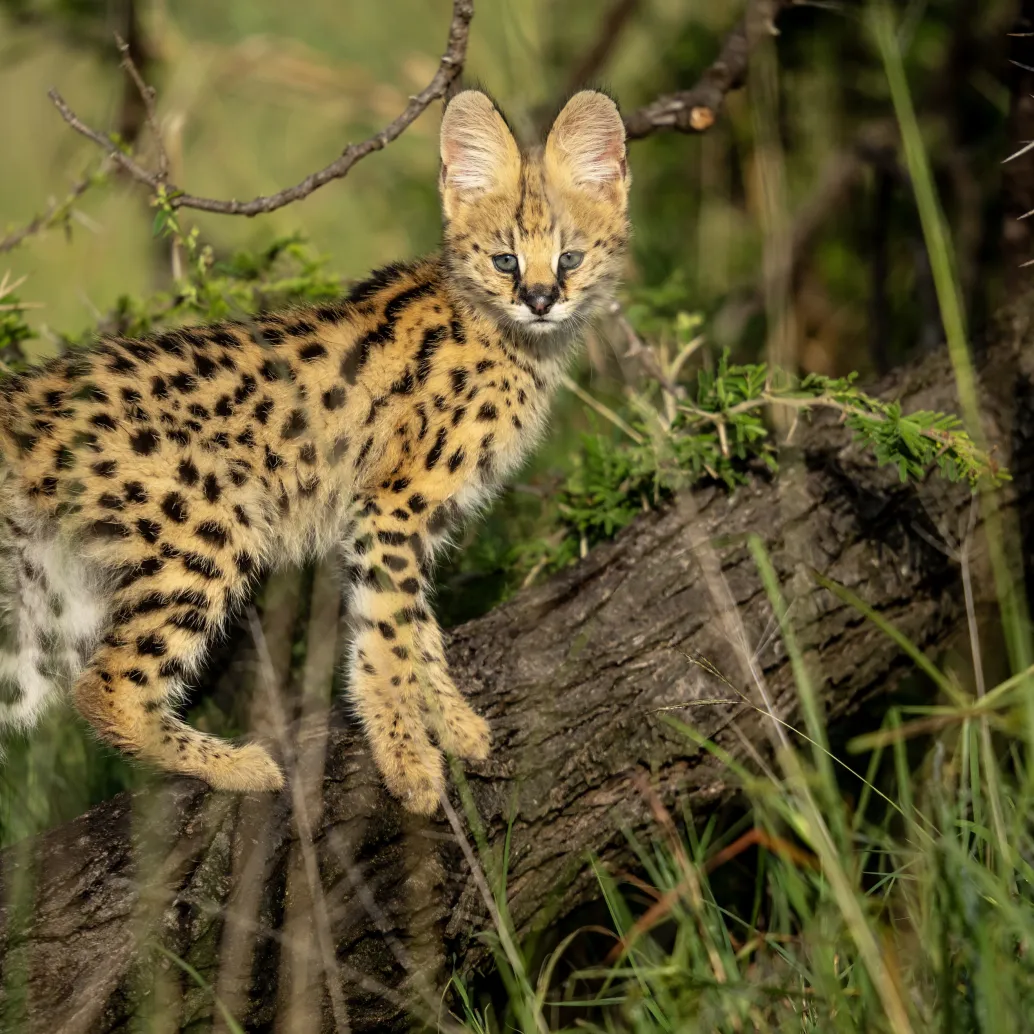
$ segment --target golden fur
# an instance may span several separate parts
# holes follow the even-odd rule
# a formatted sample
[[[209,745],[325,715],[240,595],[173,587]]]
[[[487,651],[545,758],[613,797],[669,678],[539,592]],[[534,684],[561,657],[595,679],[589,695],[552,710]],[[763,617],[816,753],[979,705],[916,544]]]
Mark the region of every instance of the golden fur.
[[[281,770],[260,745],[234,746],[185,726],[171,710],[214,634],[260,570],[340,548],[348,564],[352,623],[351,692],[388,788],[415,811],[432,812],[442,789],[442,748],[465,758],[483,758],[489,749],[488,724],[471,710],[448,675],[440,632],[427,603],[431,562],[451,523],[484,502],[521,461],[544,426],[550,399],[583,325],[614,290],[628,233],[624,131],[614,103],[599,93],[581,92],[560,112],[544,147],[522,153],[493,103],[479,91],[464,91],[446,108],[441,136],[444,245],[440,255],[380,270],[336,304],[172,331],[140,341],[109,339],[4,384],[0,429],[0,722],[27,726],[63,679],[73,682],[75,705],[105,740],[171,771],[194,775],[223,790],[265,790],[282,786]],[[517,257],[511,274],[495,268],[501,255]]]

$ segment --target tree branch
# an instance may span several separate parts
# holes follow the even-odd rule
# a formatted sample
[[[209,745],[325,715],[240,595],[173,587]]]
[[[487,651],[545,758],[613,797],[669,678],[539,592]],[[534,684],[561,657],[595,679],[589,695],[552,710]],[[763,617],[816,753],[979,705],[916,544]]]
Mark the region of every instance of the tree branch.
[[[120,36],[116,35],[116,41],[121,57],[121,66],[133,83],[144,106],[145,121],[152,134],[158,154],[158,168],[155,175],[159,183],[163,183],[167,180],[169,162],[155,108],[156,90],[145,82],[133,58],[130,44],[124,41]]]
[[[83,122],[54,88],[47,94],[65,121],[76,131],[102,148],[128,175],[157,193],[164,187],[170,206],[251,217],[271,212],[302,199],[328,183],[344,177],[357,162],[395,140],[435,100],[453,93],[465,62],[474,0],[454,0],[448,43],[433,79],[423,91],[411,98],[405,110],[383,130],[359,144],[349,144],[337,159],[292,187],[244,202],[195,196],[167,181],[167,164],[154,112],[154,91],[143,80],[122,42],[123,67],[138,88],[146,109],[148,123],[157,140],[159,164],[157,171],[148,169],[120,147],[113,139]],[[775,32],[775,20],[781,10],[797,0],[752,0],[745,16],[725,41],[720,55],[691,90],[665,95],[626,117],[627,137],[633,141],[667,128],[685,132],[703,132],[714,123],[726,94],[744,83],[752,47],[763,34]],[[619,0],[610,13],[607,24],[619,29],[635,9],[635,0]],[[608,54],[610,40],[602,37],[585,58],[585,67],[593,67]]]
[[[746,78],[751,53],[757,41],[765,35],[776,34],[775,21],[781,11],[794,4],[797,0],[751,0],[744,17],[727,38],[718,57],[691,89],[665,95],[628,115],[625,120],[628,140],[640,139],[660,130],[676,130],[683,133],[702,132],[710,128],[716,120],[727,93],[742,86]]]
[[[311,174],[297,184],[271,195],[257,197],[249,201],[219,200],[191,195],[173,184],[165,184],[160,173],[146,169],[122,150],[110,138],[86,125],[71,109],[56,90],[50,90],[48,95],[67,123],[75,130],[106,150],[114,161],[130,175],[156,192],[165,185],[169,202],[174,208],[188,208],[230,215],[254,216],[271,212],[306,197],[329,182],[343,178],[357,162],[391,143],[437,99],[443,97],[462,70],[465,60],[474,0],[453,0],[453,11],[447,46],[432,80],[420,93],[412,97],[403,112],[380,132],[358,144],[349,144],[338,158],[323,169]]]

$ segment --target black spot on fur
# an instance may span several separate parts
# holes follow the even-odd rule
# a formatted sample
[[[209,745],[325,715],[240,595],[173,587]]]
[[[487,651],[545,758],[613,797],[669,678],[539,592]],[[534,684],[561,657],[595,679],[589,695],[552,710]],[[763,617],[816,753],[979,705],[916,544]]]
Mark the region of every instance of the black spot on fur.
[[[260,374],[265,380],[270,382],[283,381],[293,381],[295,376],[292,368],[286,360],[281,358],[272,358],[266,360],[260,368]]]
[[[342,387],[338,386],[324,392],[322,396],[322,401],[323,405],[327,410],[332,411],[337,409],[344,405],[346,399],[346,395],[345,391]]]
[[[228,542],[229,536],[229,532],[222,525],[215,521],[210,520],[199,523],[196,527],[195,531],[205,541],[219,548],[224,548]]]
[[[166,495],[161,502],[161,508],[167,517],[177,523],[183,523],[188,519],[189,513],[186,502],[180,494],[174,492]]]
[[[417,368],[417,379],[420,384],[424,383],[429,376],[432,368],[434,356],[447,336],[446,328],[442,326],[429,328],[425,332],[419,349],[416,356]]]
[[[408,267],[403,263],[393,263],[374,272],[365,280],[354,285],[347,297],[347,301],[356,304],[366,301],[372,297],[378,292],[396,282],[408,271]]]
[[[217,478],[214,474],[210,473],[205,476],[204,483],[204,493],[207,501],[211,503],[217,502],[221,495],[222,490]]]
[[[366,439],[357,456],[354,464],[356,469],[362,466],[366,459],[373,445],[373,436],[371,435]]]
[[[136,523],[137,530],[143,539],[150,544],[156,543],[161,535],[162,527],[158,522],[145,518],[139,518]]]
[[[433,534],[440,534],[448,525],[450,515],[448,509],[444,506],[439,505],[433,512],[428,522],[427,529]]]
[[[193,358],[196,374],[204,379],[212,379],[218,371],[217,363],[207,356],[200,353],[194,353]]]
[[[317,342],[312,342],[303,346],[298,353],[300,359],[304,362],[313,362],[326,357],[327,351],[325,347]]]
[[[281,435],[282,439],[287,440],[293,439],[299,436],[307,430],[308,426],[308,422],[305,413],[299,409],[294,409],[285,420],[281,430]]]
[[[200,635],[207,631],[207,621],[204,614],[196,610],[189,610],[175,615],[167,623],[193,634]]]
[[[268,421],[270,415],[274,407],[274,403],[269,397],[265,397],[254,407],[254,415],[260,424],[265,425]]]
[[[90,424],[98,429],[112,431],[116,429],[116,422],[106,413],[99,413],[90,418]]]
[[[192,486],[198,482],[200,475],[197,467],[190,459],[181,461],[178,467],[177,472],[178,480],[185,485]]]
[[[241,344],[236,335],[223,328],[214,328],[209,331],[209,338],[211,342],[225,348],[240,349]]]
[[[241,404],[257,390],[257,381],[251,374],[244,374],[239,385],[234,393],[234,403]]]
[[[459,395],[466,389],[467,383],[468,373],[465,368],[457,368],[450,372],[453,393]]]
[[[142,656],[148,656],[161,657],[165,655],[167,651],[167,645],[164,639],[156,633],[152,632],[138,637],[136,641],[136,649],[138,654]]]
[[[255,559],[251,553],[245,551],[241,551],[234,555],[234,562],[238,570],[242,575],[249,576],[253,573],[256,567]]]
[[[447,440],[447,434],[444,428],[440,428],[437,433],[435,441],[426,458],[425,465],[427,470],[432,470],[438,463]]]
[[[98,538],[113,539],[119,538],[124,539],[129,537],[131,533],[128,527],[121,522],[111,518],[105,518],[94,521],[90,527],[91,533]]]
[[[183,566],[189,571],[200,575],[209,580],[214,580],[222,577],[222,573],[212,559],[202,554],[187,552],[182,557]]]
[[[134,451],[139,455],[145,456],[153,454],[157,449],[160,443],[160,434],[153,428],[148,427],[141,430],[132,435],[130,439],[130,443]]]
[[[147,502],[148,496],[146,491],[142,483],[135,481],[124,483],[123,489],[127,502],[135,504],[142,504]]]
[[[181,372],[171,377],[170,382],[175,389],[182,394],[190,394],[197,390],[197,381],[192,375],[186,372]]]

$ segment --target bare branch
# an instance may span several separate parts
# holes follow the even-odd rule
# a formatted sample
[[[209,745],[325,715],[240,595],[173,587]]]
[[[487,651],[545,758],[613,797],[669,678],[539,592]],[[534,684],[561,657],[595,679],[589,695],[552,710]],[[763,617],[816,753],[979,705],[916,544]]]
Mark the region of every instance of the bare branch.
[[[74,113],[55,89],[50,89],[47,94],[64,119],[72,128],[104,149],[110,158],[131,176],[157,190],[159,183],[156,175],[143,168],[130,156],[118,147],[112,139],[86,125]]]
[[[436,100],[452,95],[464,67],[474,0],[454,0],[447,46],[432,81],[418,94],[412,97],[403,112],[379,133],[357,144],[349,144],[337,159],[292,187],[247,201],[221,200],[192,195],[168,181],[168,161],[155,114],[155,92],[142,78],[125,43],[119,40],[123,68],[134,82],[144,102],[148,123],[158,147],[158,169],[151,171],[123,150],[111,137],[88,126],[72,110],[56,90],[48,91],[52,101],[69,126],[105,150],[113,162],[156,194],[164,186],[170,206],[251,217],[270,212],[304,198],[331,181],[345,177],[357,162],[394,141]],[[799,0],[751,0],[745,15],[726,40],[717,60],[707,69],[693,89],[663,96],[626,117],[627,138],[634,141],[664,128],[685,132],[702,132],[714,124],[726,94],[744,82],[752,48],[760,37],[775,32],[775,20],[781,11]],[[605,22],[607,28],[574,73],[579,80],[606,60],[614,38],[636,8],[636,0],[616,0]]]
[[[394,141],[437,99],[443,97],[462,70],[465,60],[474,0],[453,0],[453,11],[447,47],[431,82],[418,94],[412,97],[403,112],[380,132],[358,144],[349,144],[338,158],[323,169],[311,174],[297,184],[271,195],[258,197],[246,202],[198,197],[185,192],[173,184],[163,183],[162,173],[148,170],[122,151],[113,140],[82,122],[54,89],[48,93],[52,101],[72,128],[103,148],[117,164],[133,177],[156,192],[162,184],[167,188],[169,203],[176,208],[189,208],[225,214],[252,216],[268,213],[304,198],[331,181],[343,178],[358,161]]]
[[[758,40],[764,36],[776,33],[775,22],[782,10],[794,4],[798,0],[751,0],[744,17],[727,38],[718,57],[691,89],[666,95],[631,113],[625,120],[628,140],[640,139],[660,130],[673,129],[683,133],[704,132],[714,124],[727,93],[742,86],[745,80],[751,52]]]
[[[129,45],[116,33],[117,46],[122,57],[121,66],[134,83],[144,105],[147,125],[154,139],[158,154],[158,165],[157,176],[160,182],[166,182],[168,175],[168,157],[156,115],[155,105],[156,93],[154,88],[145,83],[133,59]]]

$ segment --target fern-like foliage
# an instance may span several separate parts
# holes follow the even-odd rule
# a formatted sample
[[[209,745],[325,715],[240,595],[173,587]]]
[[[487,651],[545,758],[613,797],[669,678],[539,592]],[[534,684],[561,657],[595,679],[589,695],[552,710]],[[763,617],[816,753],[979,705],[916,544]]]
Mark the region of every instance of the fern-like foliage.
[[[924,410],[905,413],[898,402],[886,402],[863,393],[855,384],[856,377],[834,378],[816,374],[794,379],[763,364],[734,364],[725,353],[712,368],[700,370],[693,385],[678,387],[679,398],[669,414],[642,395],[632,397],[631,413],[613,421],[631,429],[635,437],[596,433],[584,436],[579,454],[556,497],[557,521],[564,533],[522,548],[520,561],[547,571],[562,568],[597,543],[611,538],[639,514],[671,499],[675,493],[709,478],[732,489],[746,482],[759,465],[774,473],[778,468],[778,448],[764,414],[773,407],[787,408],[803,418],[818,409],[832,409],[872,452],[878,464],[894,466],[902,481],[922,479],[935,470],[952,482],[965,481],[972,487],[1008,479],[1009,474],[977,446],[956,416]]]

